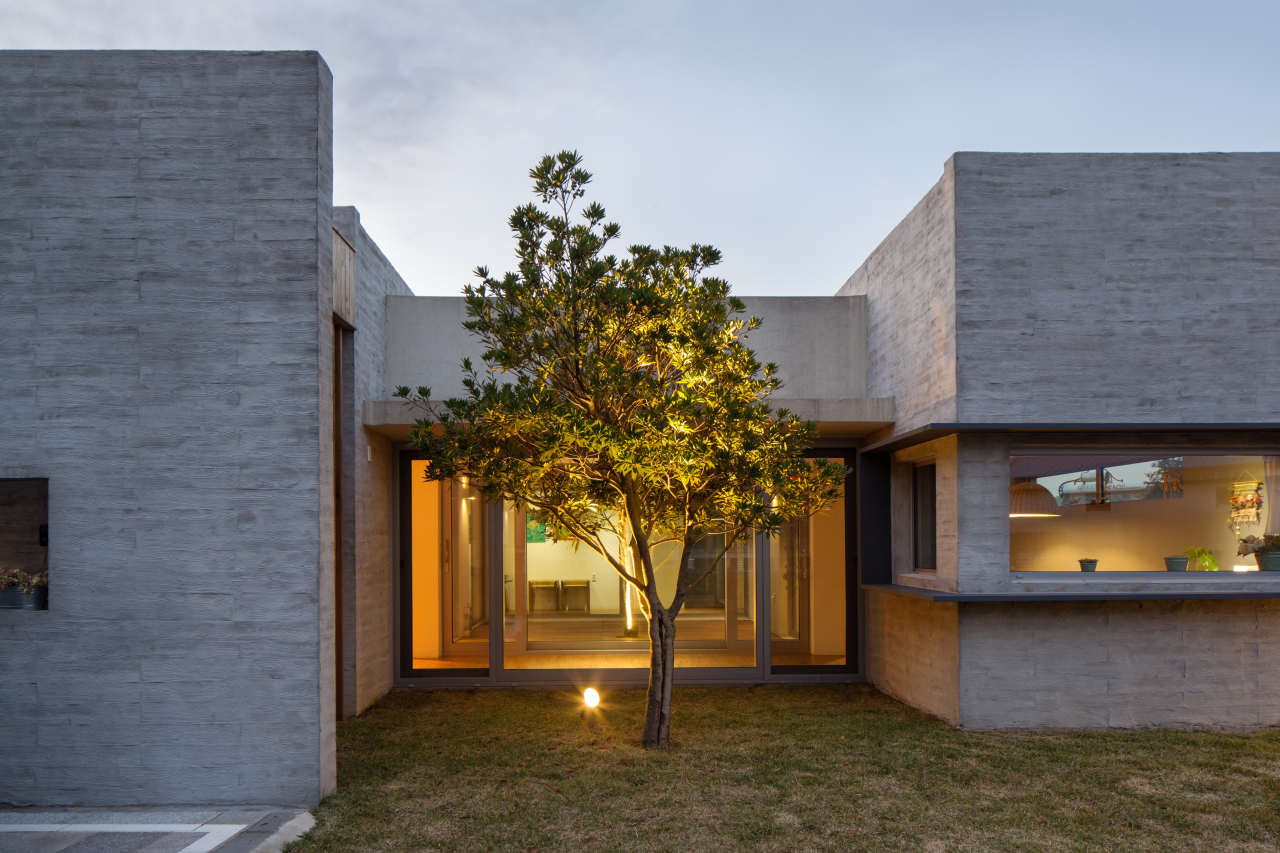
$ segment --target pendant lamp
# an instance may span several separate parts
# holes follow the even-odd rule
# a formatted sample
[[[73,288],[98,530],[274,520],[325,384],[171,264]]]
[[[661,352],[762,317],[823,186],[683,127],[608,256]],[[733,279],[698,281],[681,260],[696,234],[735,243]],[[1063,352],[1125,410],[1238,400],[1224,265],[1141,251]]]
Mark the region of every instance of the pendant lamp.
[[[1058,517],[1060,514],[1056,499],[1046,487],[1034,482],[1019,482],[1010,488],[1010,510],[1009,514],[1011,518],[1026,517]]]

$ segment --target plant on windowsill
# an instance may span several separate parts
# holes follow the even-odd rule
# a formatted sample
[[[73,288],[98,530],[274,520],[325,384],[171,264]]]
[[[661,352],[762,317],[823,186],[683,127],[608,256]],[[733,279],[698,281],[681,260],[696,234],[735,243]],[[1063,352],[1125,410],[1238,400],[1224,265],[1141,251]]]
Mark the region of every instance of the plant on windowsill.
[[[1217,571],[1219,567],[1218,561],[1212,550],[1199,547],[1187,548],[1183,553],[1188,559],[1190,564],[1189,571]]]
[[[1078,561],[1082,572],[1095,572],[1099,560],[1096,558],[1080,558]]]
[[[46,572],[28,573],[17,568],[0,569],[0,609],[47,610],[48,592],[48,577]]]
[[[1245,556],[1252,554],[1256,560],[1260,571],[1280,571],[1280,534],[1267,534],[1262,537],[1250,536],[1240,540],[1238,555]]]

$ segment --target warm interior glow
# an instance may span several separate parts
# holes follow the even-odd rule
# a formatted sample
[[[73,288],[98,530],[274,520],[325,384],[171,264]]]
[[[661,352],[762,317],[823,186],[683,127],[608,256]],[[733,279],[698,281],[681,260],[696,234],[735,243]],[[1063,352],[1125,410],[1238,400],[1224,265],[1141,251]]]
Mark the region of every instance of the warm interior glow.
[[[593,688],[587,688],[584,692],[584,702],[589,707],[594,707],[598,706],[600,699],[598,692]]]
[[[1010,518],[1035,517],[1058,517],[1060,513],[1056,499],[1048,489],[1034,481],[1026,481],[1013,484],[1010,490]]]
[[[1233,572],[1242,572],[1257,571],[1257,566],[1242,565],[1233,565]]]

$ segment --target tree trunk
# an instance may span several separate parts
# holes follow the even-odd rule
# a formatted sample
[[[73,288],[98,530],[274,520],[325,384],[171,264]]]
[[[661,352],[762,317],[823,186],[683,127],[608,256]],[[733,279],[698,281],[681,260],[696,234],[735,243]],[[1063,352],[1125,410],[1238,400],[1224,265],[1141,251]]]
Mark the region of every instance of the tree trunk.
[[[674,673],[675,631],[674,620],[654,595],[649,601],[650,611],[649,632],[651,647],[651,660],[645,723],[642,744],[647,748],[669,746],[672,686]]]

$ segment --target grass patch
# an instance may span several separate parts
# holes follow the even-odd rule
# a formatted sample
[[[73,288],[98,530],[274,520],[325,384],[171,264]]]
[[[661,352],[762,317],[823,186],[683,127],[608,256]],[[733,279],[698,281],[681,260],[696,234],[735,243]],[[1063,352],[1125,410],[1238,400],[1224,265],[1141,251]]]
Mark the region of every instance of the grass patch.
[[[1166,731],[997,733],[960,731],[864,686],[677,689],[670,750],[646,751],[639,746],[643,691],[606,691],[599,726],[589,730],[579,716],[580,697],[566,692],[392,693],[358,718],[340,724],[338,734],[339,790],[316,810],[317,827],[289,853],[344,851],[671,851],[930,851],[1275,851],[1280,832],[1280,735]]]

